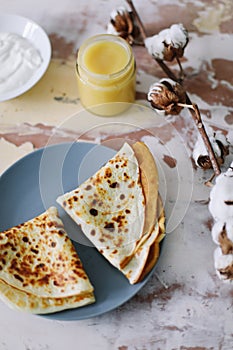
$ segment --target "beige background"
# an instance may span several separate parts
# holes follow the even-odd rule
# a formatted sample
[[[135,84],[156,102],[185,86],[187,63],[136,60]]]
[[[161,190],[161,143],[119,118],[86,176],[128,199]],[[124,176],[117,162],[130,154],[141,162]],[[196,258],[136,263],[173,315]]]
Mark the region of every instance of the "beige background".
[[[105,142],[110,138],[128,137],[145,141],[161,166],[160,170],[167,214],[170,219],[170,232],[167,236],[162,254],[153,276],[147,285],[129,302],[110,313],[88,320],[73,322],[48,321],[42,318],[13,311],[0,302],[0,350],[62,350],[66,348],[108,350],[114,349],[123,350],[177,349],[188,350],[230,350],[233,346],[233,291],[232,286],[219,281],[213,266],[213,254],[215,247],[210,234],[212,222],[207,205],[210,190],[202,184],[211,175],[193,167],[190,155],[198,133],[186,110],[178,118],[170,117],[160,125],[155,125],[155,117],[149,108],[145,118],[129,114],[125,120],[118,116],[113,122],[121,123],[119,128],[109,120],[84,114],[79,102],[74,70],[75,54],[82,41],[91,35],[105,32],[111,10],[125,1],[73,1],[36,0],[0,1],[1,11],[20,14],[31,18],[44,27],[51,39],[53,50],[53,57],[48,70],[40,82],[27,93],[13,100],[0,103],[0,173],[16,160],[34,149],[51,143],[77,139],[83,139],[96,142]],[[136,0],[135,4],[150,36],[172,24],[182,22],[190,31],[190,40],[183,62],[187,75],[185,84],[192,100],[199,104],[205,124],[224,131],[232,143],[233,137],[232,75],[233,67],[232,1],[190,1],[184,0],[142,1]],[[137,102],[148,108],[146,96],[150,84],[162,77],[163,73],[142,47],[133,47],[137,63]],[[175,191],[177,181],[184,198]],[[226,166],[233,159],[232,148]],[[158,137],[164,141],[163,148],[158,142]],[[172,64],[171,68],[177,71],[177,66]],[[175,159],[176,166],[170,161]]]

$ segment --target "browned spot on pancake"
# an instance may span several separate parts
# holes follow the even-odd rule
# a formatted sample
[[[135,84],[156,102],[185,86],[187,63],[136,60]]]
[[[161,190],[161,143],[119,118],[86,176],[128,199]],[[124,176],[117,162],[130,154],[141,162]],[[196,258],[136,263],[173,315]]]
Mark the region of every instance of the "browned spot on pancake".
[[[48,227],[64,227],[60,225],[57,225],[59,224],[55,221],[49,221],[47,224]],[[41,225],[40,223],[40,227],[43,227],[45,230],[46,226],[46,225],[42,223]]]
[[[128,188],[132,188],[135,187],[135,181],[132,181],[128,186]]]
[[[109,234],[103,233],[102,236],[110,240],[113,239],[113,236]]]
[[[31,248],[31,250],[34,254],[38,254],[39,252],[37,249]]]
[[[95,179],[93,179],[93,184],[94,186],[102,183],[102,179],[99,174],[97,174]],[[95,197],[95,194],[94,195]]]
[[[41,263],[36,266],[36,267],[40,269],[45,267],[45,264],[43,263]]]
[[[86,190],[88,191],[92,189],[92,186],[91,185],[87,185],[85,189]]]
[[[6,264],[6,260],[4,258],[0,258],[1,264],[2,262],[4,266]]]
[[[24,281],[24,279],[20,276],[18,274],[14,274],[14,277],[18,280],[23,283]]]
[[[123,194],[122,195],[121,193],[120,198],[122,201],[125,197],[125,195]]]
[[[110,184],[109,187],[112,188],[118,188],[119,187],[119,183],[118,182],[114,182]]]
[[[126,223],[127,225],[127,220],[125,220],[125,215],[119,215],[117,216],[112,218],[112,220],[116,222],[118,225],[118,227],[123,227]]]
[[[124,172],[123,176],[124,174],[124,181],[126,181],[130,178],[128,174],[125,172]]]
[[[105,171],[105,178],[110,178],[112,176],[112,172],[110,168],[107,168]]]
[[[128,161],[126,160],[122,163],[121,168],[127,167],[128,163]]]
[[[116,242],[116,247],[120,247],[121,246],[123,242],[123,238],[121,237],[119,237],[117,243]]]
[[[93,228],[93,231],[92,229],[90,233],[93,237],[96,233],[96,232]]]
[[[92,216],[97,216],[98,214],[98,210],[97,210],[93,208],[91,208],[90,211],[89,211]]]
[[[106,224],[105,224],[104,228],[107,230],[111,231],[110,232],[114,231],[114,223],[110,222]]]

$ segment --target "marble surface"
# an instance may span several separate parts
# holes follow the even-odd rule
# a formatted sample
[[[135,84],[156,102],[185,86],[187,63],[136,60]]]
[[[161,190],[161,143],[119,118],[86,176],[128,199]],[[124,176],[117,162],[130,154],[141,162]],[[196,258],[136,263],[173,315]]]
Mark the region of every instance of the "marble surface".
[[[26,0],[5,2],[0,0],[1,12],[15,13],[29,17],[38,22],[48,33],[52,43],[53,55],[48,71],[39,83],[29,91],[16,99],[0,103],[0,174],[18,159],[37,148],[53,143],[78,140],[100,143],[116,148],[122,139],[142,140],[149,146],[159,165],[160,179],[160,190],[165,203],[167,219],[167,234],[159,261],[152,277],[143,289],[127,303],[113,311],[93,319],[71,322],[53,321],[11,310],[1,302],[0,307],[0,350],[62,350],[66,348],[112,350],[165,350],[181,349],[186,350],[229,350],[233,348],[233,286],[219,280],[214,269],[213,254],[215,247],[210,234],[213,222],[208,210],[209,188],[203,183],[211,174],[195,167],[191,159],[191,153],[198,133],[187,110],[183,110],[179,117],[159,118],[150,108],[146,100],[146,94],[151,84],[165,75],[143,48],[138,46],[133,47],[137,63],[137,103],[144,113],[130,112],[123,116],[108,119],[94,116],[84,112],[80,104],[74,69],[75,54],[82,41],[91,35],[105,32],[111,10],[125,1],[98,1],[70,0],[59,2],[52,0],[30,2]],[[231,144],[233,143],[233,82],[232,78],[233,60],[233,5],[231,0],[189,1],[185,0],[143,1],[135,0],[135,4],[145,25],[148,35],[152,35],[174,23],[182,22],[190,32],[190,42],[185,52],[183,63],[186,74],[185,86],[193,102],[198,103],[204,122],[209,126],[226,134]],[[232,146],[225,167],[233,160]],[[171,64],[172,70],[177,71],[177,65]]]

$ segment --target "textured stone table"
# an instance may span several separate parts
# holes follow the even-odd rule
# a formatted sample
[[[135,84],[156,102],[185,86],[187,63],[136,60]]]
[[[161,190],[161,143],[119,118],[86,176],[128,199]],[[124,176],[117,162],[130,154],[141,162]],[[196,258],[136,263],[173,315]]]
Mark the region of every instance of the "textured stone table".
[[[32,18],[45,28],[52,42],[53,56],[48,70],[40,82],[28,92],[13,100],[0,103],[0,173],[18,159],[37,148],[53,143],[77,140],[84,140],[116,147],[120,139],[142,140],[147,143],[158,162],[161,176],[161,190],[166,208],[168,231],[160,258],[152,277],[143,289],[129,301],[113,311],[93,319],[71,322],[52,321],[13,311],[0,302],[0,350],[62,350],[67,348],[86,349],[150,350],[154,349],[211,350],[229,350],[233,348],[233,286],[219,281],[214,268],[213,253],[216,246],[211,239],[212,220],[208,208],[209,188],[202,184],[212,174],[195,168],[191,159],[192,149],[197,136],[197,131],[188,112],[184,110],[179,117],[171,117],[159,123],[156,115],[149,107],[145,97],[150,85],[165,75],[143,48],[138,46],[133,48],[137,63],[137,101],[147,111],[144,117],[132,115],[107,119],[90,115],[84,118],[76,83],[74,67],[76,51],[84,39],[94,34],[105,32],[111,10],[119,5],[123,5],[124,1],[96,1],[72,0],[57,2],[53,0],[6,2],[0,0],[1,11],[20,14]],[[148,35],[154,34],[174,23],[183,23],[190,32],[190,42],[185,52],[183,63],[186,74],[185,86],[193,102],[197,102],[206,125],[222,130],[233,144],[233,32],[233,1],[196,1],[188,2],[184,0],[144,1],[135,0],[135,4],[145,25]],[[232,146],[225,166],[233,160]],[[178,66],[172,63],[171,68],[177,71]]]

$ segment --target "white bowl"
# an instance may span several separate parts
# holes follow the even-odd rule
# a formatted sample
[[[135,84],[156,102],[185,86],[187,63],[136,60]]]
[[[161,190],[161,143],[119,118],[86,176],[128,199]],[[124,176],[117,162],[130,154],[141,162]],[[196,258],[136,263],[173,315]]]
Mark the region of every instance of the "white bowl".
[[[35,48],[39,51],[43,61],[39,68],[35,72],[30,79],[21,86],[10,91],[5,93],[1,93],[0,98],[0,102],[8,100],[16,97],[22,94],[27,91],[37,83],[41,78],[44,74],[47,69],[50,62],[51,56],[51,44],[49,39],[46,33],[38,24],[31,20],[27,18],[21,16],[9,14],[0,14],[0,32],[8,32],[20,35],[25,38],[33,44]]]

